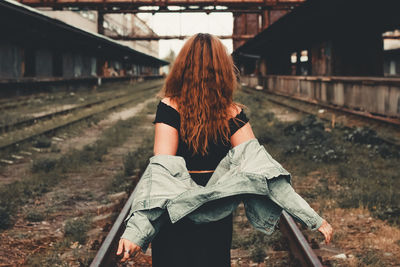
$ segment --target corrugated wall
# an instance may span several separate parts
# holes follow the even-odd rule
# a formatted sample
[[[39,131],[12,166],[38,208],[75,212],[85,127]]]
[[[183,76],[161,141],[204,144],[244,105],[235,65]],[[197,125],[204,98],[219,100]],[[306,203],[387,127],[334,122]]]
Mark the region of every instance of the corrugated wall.
[[[35,51],[35,71],[36,77],[52,77],[53,75],[53,56],[52,51],[44,49],[40,49],[40,50]]]
[[[14,45],[8,44],[0,44],[0,78],[7,79],[18,78],[22,77],[23,73],[22,65],[23,59],[23,53],[22,49]]]
[[[247,76],[241,77],[241,82],[253,87],[257,85],[262,85],[265,90],[309,100],[316,100],[324,104],[336,105],[383,115],[400,117],[400,79],[388,78],[341,77],[305,76],[291,76],[269,75],[260,78]]]

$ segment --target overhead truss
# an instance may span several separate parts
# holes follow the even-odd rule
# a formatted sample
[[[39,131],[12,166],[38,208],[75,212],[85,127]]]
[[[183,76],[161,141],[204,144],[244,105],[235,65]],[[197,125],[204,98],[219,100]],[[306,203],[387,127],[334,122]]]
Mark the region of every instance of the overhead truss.
[[[35,7],[50,7],[54,9],[72,8],[101,10],[107,13],[148,13],[171,12],[204,12],[208,13],[215,12],[231,12],[248,13],[261,12],[265,10],[281,10],[292,9],[296,6],[304,2],[306,0],[16,0],[22,3]]]
[[[147,41],[158,40],[164,39],[163,40],[177,39],[182,40],[190,37],[191,36],[181,35],[167,35],[165,36],[161,35],[157,35],[139,36],[134,35],[130,36],[108,36],[116,40],[135,41],[143,40]],[[242,40],[246,40],[250,39],[254,37],[254,35],[218,35],[216,36],[220,39],[225,39]]]

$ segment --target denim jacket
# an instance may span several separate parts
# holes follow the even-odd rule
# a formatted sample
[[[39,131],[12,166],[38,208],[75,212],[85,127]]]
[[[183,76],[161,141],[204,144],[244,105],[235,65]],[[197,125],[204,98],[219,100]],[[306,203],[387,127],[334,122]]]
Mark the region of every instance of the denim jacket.
[[[129,240],[140,246],[145,254],[149,244],[165,221],[169,220],[174,223],[187,216],[196,223],[202,223],[219,220],[227,216],[235,210],[239,204],[243,201],[247,218],[256,229],[268,234],[273,232],[283,209],[311,230],[315,230],[319,228],[323,220],[308,204],[304,199],[295,192],[291,185],[291,175],[274,159],[270,155],[257,139],[251,139],[231,149],[218,165],[206,186],[198,185],[192,180],[182,157],[169,155],[156,155],[150,158],[150,162],[140,179],[133,192],[133,199],[129,215],[124,221],[126,228],[121,237]]]

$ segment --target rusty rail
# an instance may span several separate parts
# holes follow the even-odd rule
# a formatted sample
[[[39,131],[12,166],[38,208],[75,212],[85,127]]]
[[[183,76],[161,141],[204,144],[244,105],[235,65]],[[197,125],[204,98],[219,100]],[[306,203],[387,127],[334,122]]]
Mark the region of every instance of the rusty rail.
[[[133,201],[133,192],[126,202],[119,215],[113,225],[110,231],[103,242],[95,257],[91,263],[90,267],[98,267],[103,266],[105,267],[116,266],[118,258],[116,254],[120,237],[124,230],[125,226],[123,222],[130,210],[130,205]]]
[[[304,267],[321,267],[323,266],[292,218],[287,212],[283,211],[280,220],[280,229],[287,238],[289,242],[289,247],[292,254],[299,262]],[[104,267],[115,266],[120,258],[116,254],[119,240],[125,228],[124,221],[130,210],[130,204],[133,200],[133,193],[132,193],[122,209],[122,210],[102,244],[91,264],[90,267]]]
[[[400,119],[392,117],[386,116],[375,115],[370,112],[364,112],[351,109],[344,107],[321,103],[298,97],[271,91],[265,91],[265,92],[279,96],[289,98],[300,102],[304,102],[310,104],[322,107],[328,109],[334,110],[334,111],[346,113],[365,118],[381,122],[399,127],[400,125]],[[278,103],[279,105],[278,101],[273,101],[272,99],[272,101]],[[300,111],[305,112],[305,111],[298,109]],[[297,108],[291,107],[292,108],[296,109]],[[280,105],[284,105],[286,104],[282,104]]]
[[[316,255],[299,229],[291,216],[285,211],[283,211],[281,216],[280,225],[280,229],[282,233],[286,236],[289,242],[289,246],[292,254],[300,263],[304,267],[321,267],[323,266],[319,259]]]

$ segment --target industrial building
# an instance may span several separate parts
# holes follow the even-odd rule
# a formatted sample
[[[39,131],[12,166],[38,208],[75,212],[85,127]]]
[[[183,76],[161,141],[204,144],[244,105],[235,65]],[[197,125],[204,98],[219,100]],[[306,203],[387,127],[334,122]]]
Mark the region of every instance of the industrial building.
[[[399,1],[357,1],[327,0],[321,1],[309,0],[282,17],[274,23],[236,49],[233,54],[235,60],[243,75],[252,75],[242,79],[247,83],[251,83],[284,94],[333,105],[337,105],[381,115],[394,116],[400,116],[400,92],[399,79],[383,77],[396,74],[396,65],[395,52],[384,51],[384,38],[388,38],[386,33],[396,29],[400,25],[400,20],[397,12],[400,7]]]
[[[17,84],[30,83],[53,83],[66,80],[77,81],[93,81],[98,82],[98,78],[132,78],[142,76],[159,76],[159,67],[169,63],[124,45],[108,37],[79,28],[50,17],[35,9],[11,0],[0,2],[0,21],[2,25],[9,25],[1,28],[1,35],[8,37],[0,40],[0,86],[9,87]]]

